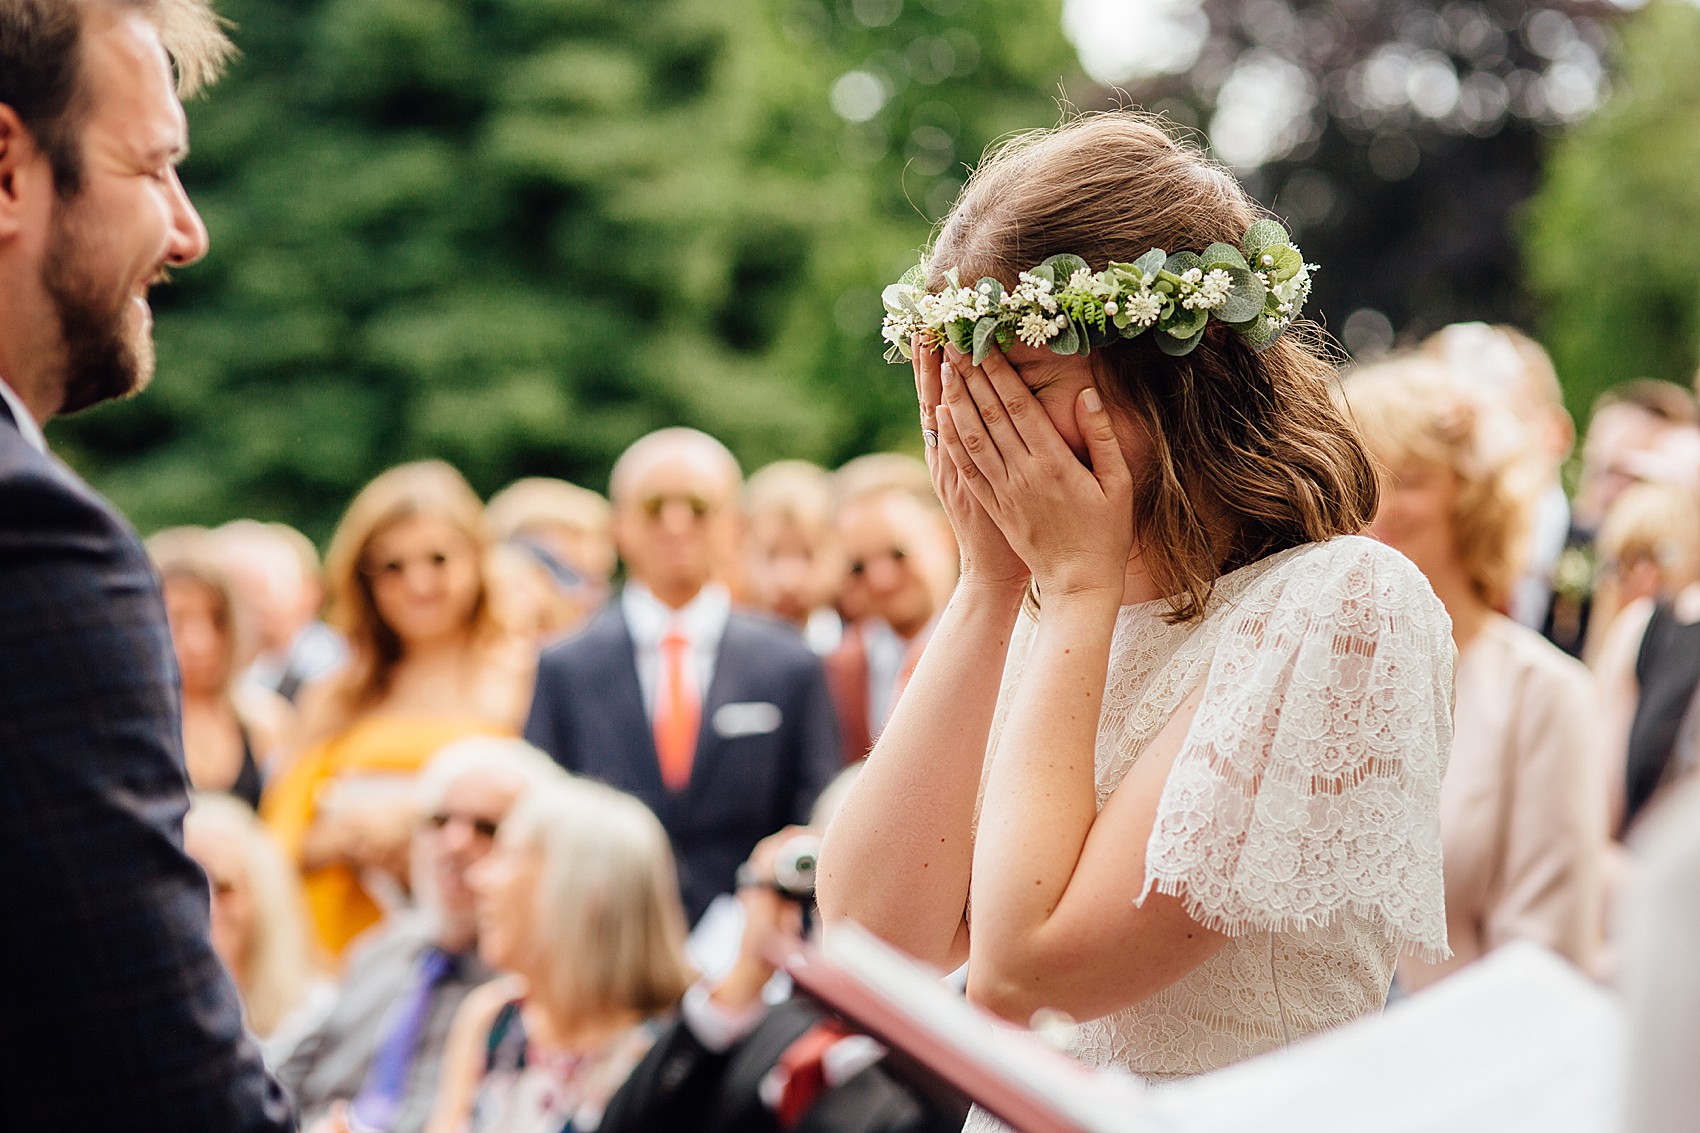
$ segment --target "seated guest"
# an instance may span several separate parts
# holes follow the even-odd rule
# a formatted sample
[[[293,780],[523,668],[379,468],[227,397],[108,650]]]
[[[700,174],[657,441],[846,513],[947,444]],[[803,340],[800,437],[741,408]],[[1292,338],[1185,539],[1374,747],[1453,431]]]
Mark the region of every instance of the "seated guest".
[[[833,488],[831,475],[815,464],[790,459],[765,466],[750,477],[744,493],[745,524],[743,576],[748,604],[795,626],[818,655],[825,655],[838,645],[843,627],[834,606],[843,570],[833,531]]]
[[[285,848],[300,863],[318,941],[328,955],[339,958],[352,938],[379,921],[382,905],[405,902],[406,860],[415,818],[411,795],[415,776],[431,755],[456,739],[479,734],[516,734],[529,696],[534,656],[531,643],[508,631],[497,618],[487,579],[490,542],[480,501],[457,471],[439,461],[402,465],[380,475],[356,496],[334,534],[328,556],[332,621],[349,641],[349,663],[302,694],[302,731],[308,746],[268,788],[263,814]]]
[[[147,541],[148,554],[159,574],[181,682],[183,744],[189,779],[196,790],[230,793],[255,810],[260,804],[263,767],[284,746],[294,726],[294,711],[287,701],[276,693],[256,686],[240,687],[238,680],[242,636],[234,592],[217,556],[212,534],[199,528],[176,528],[158,533]]]
[[[277,1068],[278,1077],[293,1095],[304,1128],[326,1116],[335,1104],[351,1102],[359,1127],[377,1133],[421,1133],[436,1099],[442,1050],[452,1018],[469,991],[495,975],[477,955],[477,924],[467,871],[488,853],[496,832],[519,796],[564,777],[559,768],[543,754],[515,739],[479,737],[458,741],[434,755],[420,775],[414,800],[421,818],[412,840],[412,888],[418,907],[391,917],[354,944],[332,1009]]]
[[[528,793],[504,822],[494,850],[474,868],[481,956],[510,975],[470,994],[455,1019],[444,1056],[442,1084],[429,1133],[543,1133],[595,1129],[606,1106],[650,1048],[659,1029],[659,1016],[673,1009],[692,978],[684,954],[684,919],[666,834],[651,812],[634,798],[591,780],[574,779]]]
[[[1581,664],[1505,614],[1546,470],[1511,411],[1464,372],[1418,356],[1359,369],[1346,380],[1345,398],[1383,475],[1382,493],[1369,533],[1401,552],[1420,569],[1449,613],[1456,650],[1455,737],[1439,800],[1449,960],[1429,963],[1409,954],[1400,960],[1396,979],[1407,990],[1420,990],[1511,940],[1534,940],[1586,970],[1595,960],[1601,938],[1606,821],[1599,769],[1599,701],[1591,676]]]
[[[836,520],[837,536],[847,568],[843,589],[846,605],[862,612],[825,663],[840,724],[845,763],[864,758],[883,728],[924,647],[936,614],[943,608],[955,579],[955,551],[940,509],[901,489],[884,487],[846,498],[839,504]]]
[[[328,1009],[331,991],[312,966],[306,918],[298,883],[289,865],[249,806],[227,795],[199,793],[194,797],[184,825],[185,850],[206,872],[211,890],[211,941],[241,994],[247,1025],[259,1040],[267,1063],[274,1067],[287,1057],[302,1034]]]
[[[253,633],[252,650],[242,658],[245,684],[275,692],[293,704],[303,686],[328,675],[346,660],[347,648],[340,636],[318,618],[326,595],[317,552],[308,537],[285,524],[242,519],[224,524],[213,533],[220,558]]]
[[[781,859],[799,852],[798,842],[815,843],[860,765],[848,769],[821,795],[809,827],[789,827],[761,841],[742,870],[737,898],[744,917],[737,959],[723,977],[711,983],[701,980],[686,993],[679,1016],[669,1024],[605,1113],[599,1133],[774,1133],[799,1127],[826,1133],[958,1133],[967,1112],[920,1097],[886,1071],[883,1048],[828,1018],[806,998],[792,996],[788,977],[776,977],[768,946],[799,935],[805,898],[783,894],[778,887]]]

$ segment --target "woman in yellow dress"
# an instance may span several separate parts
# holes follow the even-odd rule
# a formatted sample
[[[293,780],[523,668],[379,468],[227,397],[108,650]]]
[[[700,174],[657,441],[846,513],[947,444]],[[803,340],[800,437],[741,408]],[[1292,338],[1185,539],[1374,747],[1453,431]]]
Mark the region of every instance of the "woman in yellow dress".
[[[445,463],[430,461],[399,466],[380,475],[355,497],[332,539],[326,562],[331,622],[347,637],[350,653],[346,666],[302,693],[302,730],[308,745],[269,788],[262,813],[281,843],[300,865],[317,942],[331,958],[339,957],[353,938],[380,918],[383,906],[406,899],[408,846],[417,816],[410,802],[413,778],[433,753],[452,741],[478,734],[518,735],[529,700],[535,657],[529,643],[500,623],[488,586],[486,565],[490,547],[481,502],[463,478]]]

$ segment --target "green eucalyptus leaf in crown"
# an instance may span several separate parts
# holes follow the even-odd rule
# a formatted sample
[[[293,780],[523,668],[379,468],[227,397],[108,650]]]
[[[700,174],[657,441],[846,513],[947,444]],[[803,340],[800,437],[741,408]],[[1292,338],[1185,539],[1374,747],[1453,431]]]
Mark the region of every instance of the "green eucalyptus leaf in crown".
[[[910,358],[916,337],[929,345],[950,344],[981,362],[994,346],[1005,348],[1017,342],[1067,355],[1089,353],[1092,348],[1152,331],[1165,354],[1182,357],[1197,346],[1212,318],[1231,328],[1258,351],[1274,341],[1297,317],[1311,290],[1310,275],[1318,266],[1307,263],[1281,224],[1264,218],[1250,226],[1239,247],[1215,242],[1201,252],[1150,250],[1131,263],[1112,262],[1097,273],[1078,255],[1059,254],[1020,274],[1012,290],[990,276],[964,287],[953,268],[940,292],[927,291],[925,263],[916,266],[883,292],[888,362]]]

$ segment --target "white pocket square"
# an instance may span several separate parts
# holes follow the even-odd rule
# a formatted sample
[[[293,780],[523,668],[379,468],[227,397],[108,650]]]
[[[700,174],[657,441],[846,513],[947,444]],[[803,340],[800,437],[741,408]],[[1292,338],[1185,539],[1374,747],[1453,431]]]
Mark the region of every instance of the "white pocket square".
[[[782,714],[778,706],[767,702],[741,702],[724,704],[713,714],[712,725],[716,735],[724,739],[769,734],[776,730],[782,721]]]

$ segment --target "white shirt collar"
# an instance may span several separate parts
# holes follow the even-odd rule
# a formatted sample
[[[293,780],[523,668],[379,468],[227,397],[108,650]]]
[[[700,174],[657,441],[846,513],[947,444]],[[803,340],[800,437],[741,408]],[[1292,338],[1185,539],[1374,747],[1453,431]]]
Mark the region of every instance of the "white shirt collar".
[[[660,601],[649,588],[640,582],[627,582],[621,596],[622,609],[635,644],[641,649],[654,649],[670,628],[678,626],[697,649],[716,646],[724,631],[731,609],[730,592],[721,584],[709,583],[684,607],[675,611]]]
[[[0,399],[5,402],[25,442],[42,453],[48,452],[45,440],[40,428],[33,417],[6,380],[0,377]]]

